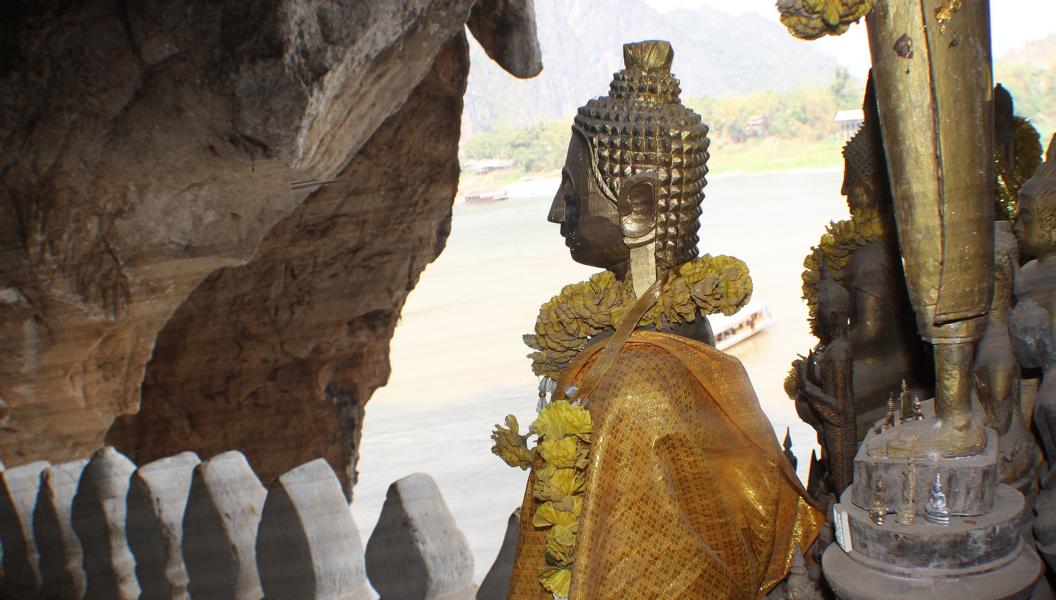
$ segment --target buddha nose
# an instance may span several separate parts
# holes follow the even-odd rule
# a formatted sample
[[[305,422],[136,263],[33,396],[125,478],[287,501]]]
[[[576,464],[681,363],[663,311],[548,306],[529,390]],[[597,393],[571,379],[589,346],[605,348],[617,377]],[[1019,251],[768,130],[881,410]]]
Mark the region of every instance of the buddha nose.
[[[565,208],[564,191],[563,187],[559,188],[552,202],[548,215],[548,221],[552,223],[563,223],[565,219]]]

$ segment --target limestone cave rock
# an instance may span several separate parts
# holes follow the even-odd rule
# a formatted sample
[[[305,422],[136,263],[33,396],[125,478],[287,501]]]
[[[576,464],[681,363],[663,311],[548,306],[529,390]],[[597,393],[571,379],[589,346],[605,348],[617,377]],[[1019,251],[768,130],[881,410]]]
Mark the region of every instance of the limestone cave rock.
[[[342,476],[346,491],[352,486],[363,405],[388,376],[388,343],[405,298],[425,266],[444,248],[458,176],[457,144],[468,63],[465,24],[476,11],[472,31],[493,57],[519,77],[538,73],[531,0],[470,0],[146,0],[132,1],[11,2],[0,9],[0,210],[0,458],[8,467],[42,459],[60,462],[87,456],[107,439],[139,463],[191,449],[204,457],[229,449],[243,450],[265,482],[296,465],[322,455]],[[333,180],[333,184],[299,186],[296,182]]]

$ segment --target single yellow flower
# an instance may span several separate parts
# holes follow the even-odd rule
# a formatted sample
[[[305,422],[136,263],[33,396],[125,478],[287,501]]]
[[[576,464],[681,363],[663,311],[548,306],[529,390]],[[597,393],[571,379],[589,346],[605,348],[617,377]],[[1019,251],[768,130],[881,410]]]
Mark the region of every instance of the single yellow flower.
[[[570,513],[578,518],[582,511],[583,499],[581,495],[576,495],[572,496],[568,496],[558,501],[553,501],[552,503],[555,509],[562,512]]]
[[[552,542],[556,545],[564,546],[571,549],[575,542],[575,533],[572,528],[561,525],[555,525],[546,531],[546,537],[548,544]],[[578,523],[575,528],[578,529]]]
[[[575,535],[562,527],[556,526],[547,531],[546,537],[547,547],[547,552],[552,560],[564,565],[571,563],[573,558],[574,550]]]
[[[571,511],[560,510],[550,501],[544,503],[538,508],[533,516],[533,526],[540,528],[548,527],[558,525],[565,527],[574,532],[578,529],[578,513]]]
[[[533,492],[536,499],[544,501],[549,500],[559,501],[564,498],[581,492],[584,484],[584,477],[572,468],[558,468],[548,465],[536,471],[536,480]]]
[[[537,447],[540,455],[548,464],[558,468],[571,468],[576,466],[578,451],[575,437],[566,437],[562,439],[544,439]]]
[[[533,454],[527,447],[527,435],[520,435],[518,422],[513,415],[508,415],[505,420],[507,427],[497,425],[491,436],[495,443],[490,450],[510,466],[526,469],[531,465]]]
[[[545,439],[558,440],[569,435],[576,436],[587,441],[591,432],[591,421],[589,412],[584,407],[572,406],[567,400],[559,400],[550,403],[540,412],[538,417],[532,426],[533,430]]]
[[[544,588],[560,597],[564,598],[568,597],[572,573],[571,568],[557,567],[546,567],[541,570],[540,580]]]

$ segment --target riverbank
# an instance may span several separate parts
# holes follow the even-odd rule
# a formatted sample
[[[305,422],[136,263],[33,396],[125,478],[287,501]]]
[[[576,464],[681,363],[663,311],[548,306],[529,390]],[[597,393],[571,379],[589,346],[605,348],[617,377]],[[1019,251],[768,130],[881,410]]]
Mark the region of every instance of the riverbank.
[[[737,144],[712,144],[708,178],[800,172],[810,172],[836,170],[842,167],[842,150],[843,142],[832,139],[817,141],[806,141],[769,138]],[[550,170],[530,172],[514,167],[482,174],[463,172],[459,188],[459,199],[478,191],[495,191],[504,192],[510,197],[531,197],[534,190],[547,188],[556,190],[556,185],[550,186],[551,181],[560,180],[560,170]]]

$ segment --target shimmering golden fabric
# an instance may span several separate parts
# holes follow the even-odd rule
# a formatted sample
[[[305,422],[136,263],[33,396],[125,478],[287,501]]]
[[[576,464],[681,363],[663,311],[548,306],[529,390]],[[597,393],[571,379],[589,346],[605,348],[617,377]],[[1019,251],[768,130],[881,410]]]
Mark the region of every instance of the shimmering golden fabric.
[[[738,360],[701,343],[669,334],[636,331],[593,394],[589,405],[594,429],[570,594],[571,600],[644,599],[713,599],[762,597],[789,572],[794,547],[811,545],[824,518],[806,499],[806,494],[778,446],[777,439]],[[545,534],[532,527],[534,468],[524,496],[517,558],[509,598],[516,600],[551,600],[539,583],[539,568],[545,564]],[[604,344],[597,344],[583,352],[564,373],[558,390],[582,381]]]

